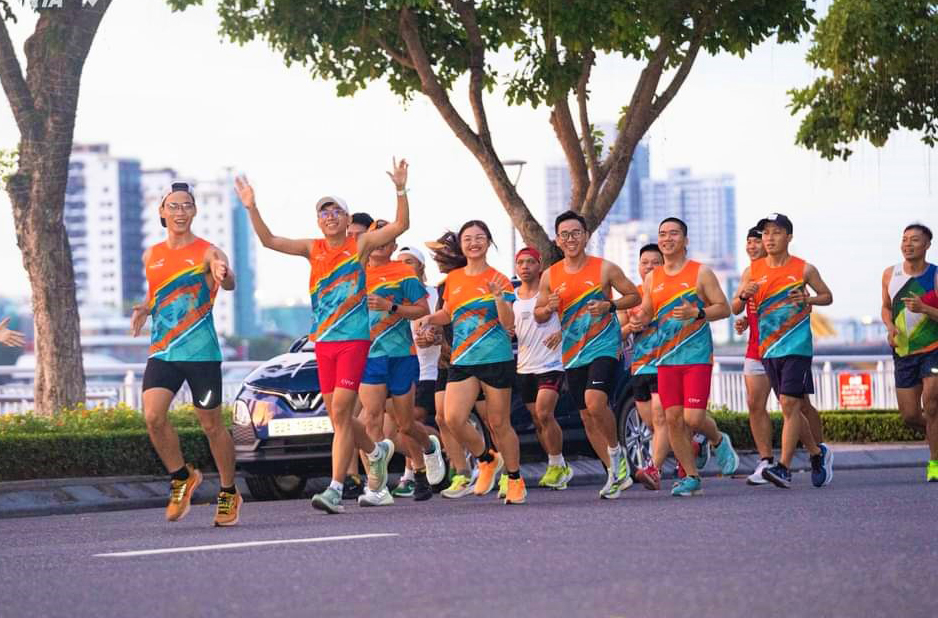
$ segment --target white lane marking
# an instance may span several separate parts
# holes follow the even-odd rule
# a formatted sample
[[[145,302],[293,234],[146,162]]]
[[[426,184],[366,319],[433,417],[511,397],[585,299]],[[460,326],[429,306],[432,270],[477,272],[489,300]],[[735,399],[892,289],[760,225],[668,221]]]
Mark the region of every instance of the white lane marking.
[[[198,552],[262,546],[309,543],[391,537],[401,536],[396,533],[375,533],[368,534],[292,539],[245,542],[167,548],[96,554],[93,557],[128,557],[154,555],[190,552]]]

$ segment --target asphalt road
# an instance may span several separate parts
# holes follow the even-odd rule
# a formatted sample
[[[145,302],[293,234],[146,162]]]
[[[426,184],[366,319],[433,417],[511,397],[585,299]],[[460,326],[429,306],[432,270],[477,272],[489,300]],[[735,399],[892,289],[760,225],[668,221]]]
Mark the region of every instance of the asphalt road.
[[[814,490],[807,474],[796,474],[793,490],[747,486],[740,480],[706,479],[704,497],[683,499],[633,486],[619,501],[599,501],[596,488],[577,488],[561,492],[531,491],[527,505],[505,506],[490,497],[416,504],[401,499],[394,507],[364,510],[350,504],[342,517],[314,512],[306,501],[246,504],[238,528],[210,528],[213,506],[197,506],[184,521],[169,525],[158,509],[0,520],[0,615],[13,616],[431,616],[720,616],[928,616],[938,616],[938,596],[934,589],[938,567],[938,484],[925,485],[923,468],[838,472],[830,486]],[[161,549],[184,551],[135,555],[100,555]],[[254,542],[258,544],[221,549],[205,546]]]

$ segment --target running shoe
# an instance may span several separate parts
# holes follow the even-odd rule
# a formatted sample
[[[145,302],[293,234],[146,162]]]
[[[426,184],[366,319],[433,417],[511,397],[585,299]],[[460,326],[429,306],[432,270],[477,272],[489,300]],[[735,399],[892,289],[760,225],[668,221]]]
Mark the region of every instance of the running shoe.
[[[572,469],[568,463],[563,466],[548,466],[547,470],[543,477],[539,480],[539,486],[547,487],[556,490],[563,490],[567,488],[568,482],[572,479],[574,474]]]
[[[321,510],[329,514],[335,514],[344,513],[344,508],[341,503],[341,493],[331,487],[328,488],[320,493],[313,496],[311,500],[311,506],[316,509]]]
[[[833,476],[833,451],[824,443],[819,443],[824,452],[824,466],[826,474],[824,485],[830,484]]]
[[[692,437],[692,443],[694,450],[695,461],[698,471],[703,470],[709,462],[711,457],[711,448],[708,440],[701,434],[694,434]]]
[[[479,470],[479,475],[476,481],[474,491],[475,495],[479,496],[487,494],[494,488],[499,473],[503,470],[504,462],[500,453],[494,451],[490,451],[494,458],[491,462],[479,462],[478,466]]]
[[[381,490],[376,492],[366,488],[365,492],[358,498],[358,504],[362,507],[373,507],[393,505],[394,500],[389,490],[386,487]]]
[[[652,463],[647,466],[636,471],[636,479],[649,490],[660,490],[660,473],[656,466]]]
[[[392,496],[396,498],[411,498],[414,496],[415,486],[415,482],[412,480],[401,480],[398,484],[391,492]]]
[[[363,494],[365,488],[365,484],[361,476],[357,474],[352,474],[347,476],[343,484],[342,499],[345,500],[354,500]]]
[[[601,499],[616,499],[620,497],[621,491],[616,480],[614,475],[610,473],[607,476],[607,481],[601,489],[599,493]]]
[[[433,495],[433,491],[428,479],[427,472],[416,472],[415,478],[415,482],[413,498],[416,502],[430,500]]]
[[[789,469],[778,462],[777,464],[766,468],[762,471],[763,478],[780,488],[790,488],[791,482],[791,473]]]
[[[443,481],[446,475],[447,469],[443,456],[442,449],[439,439],[432,433],[429,437],[433,450],[430,454],[424,454],[424,461],[426,468],[428,482],[432,485],[437,485]]]
[[[683,479],[675,486],[672,489],[671,495],[679,497],[688,497],[702,495],[703,492],[700,478],[688,476]]]
[[[716,459],[723,476],[729,476],[736,472],[739,465],[739,456],[733,448],[730,436],[723,431],[721,443],[716,448]],[[698,470],[703,469],[699,467]]]
[[[473,492],[473,484],[468,476],[460,474],[454,475],[448,488],[443,490],[441,494],[444,498],[455,499],[461,498]]]
[[[614,463],[616,470],[616,481],[621,492],[632,486],[633,482],[631,475],[630,463],[627,455],[624,449],[620,445],[618,456],[618,461]]]
[[[926,482],[938,482],[938,460],[929,460],[927,467],[926,478]]]
[[[498,498],[503,499],[506,497],[508,489],[508,474],[503,472],[499,478],[498,487]]]
[[[189,474],[187,480],[171,480],[170,487],[170,499],[165,512],[166,519],[169,521],[176,521],[180,520],[188,514],[191,504],[191,499],[195,491],[201,483],[203,478],[201,472],[190,464],[185,464]]]
[[[233,493],[222,491],[218,494],[216,512],[214,520],[214,526],[219,527],[233,526],[237,524],[239,520],[240,509],[243,503],[243,498],[237,490]]]
[[[526,487],[522,478],[514,479],[507,478],[507,474],[502,477],[507,479],[507,491],[504,500],[504,504],[520,504],[524,503],[527,495]]]
[[[747,484],[755,486],[767,484],[769,482],[763,477],[762,473],[766,468],[772,465],[769,460],[762,458],[753,473],[747,477]]]
[[[819,444],[820,453],[816,455],[812,455],[810,458],[812,470],[811,475],[813,485],[819,488],[829,483],[832,472],[832,463],[833,455],[829,448],[823,443]]]
[[[387,486],[387,479],[388,465],[395,452],[393,441],[385,439],[375,444],[380,452],[378,457],[373,460],[369,460],[369,481],[374,480],[374,483],[369,482],[369,488],[374,484],[374,492],[379,492]]]

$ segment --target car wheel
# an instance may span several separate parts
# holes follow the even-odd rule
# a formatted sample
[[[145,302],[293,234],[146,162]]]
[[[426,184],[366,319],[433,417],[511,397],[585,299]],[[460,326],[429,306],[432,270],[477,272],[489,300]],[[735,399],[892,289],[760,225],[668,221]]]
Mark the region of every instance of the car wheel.
[[[257,500],[276,500],[295,499],[300,497],[306,488],[307,478],[302,476],[288,475],[250,475],[245,477],[245,481],[253,497]]]
[[[653,433],[652,428],[645,424],[642,420],[633,399],[629,398],[623,404],[618,415],[619,435],[620,444],[625,448],[633,474],[635,470],[646,466],[651,458],[651,441]]]

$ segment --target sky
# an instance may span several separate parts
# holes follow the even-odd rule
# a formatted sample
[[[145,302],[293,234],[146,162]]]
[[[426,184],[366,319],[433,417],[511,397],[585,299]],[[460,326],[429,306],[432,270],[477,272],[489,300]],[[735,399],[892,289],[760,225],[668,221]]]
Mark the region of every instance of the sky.
[[[336,194],[345,198],[353,211],[365,210],[376,216],[393,217],[395,190],[385,173],[395,155],[409,160],[412,227],[399,244],[418,244],[475,217],[489,221],[499,248],[490,254],[490,262],[504,272],[511,272],[509,220],[480,166],[421,94],[406,106],[380,81],[350,98],[339,98],[332,83],[313,79],[303,66],[286,67],[281,57],[261,41],[241,47],[220,38],[214,3],[174,14],[160,0],[115,1],[105,16],[84,68],[74,141],[109,143],[113,155],[140,159],[144,167],[174,167],[183,175],[209,178],[228,165],[244,172],[255,186],[259,208],[274,234],[296,237],[318,236],[313,206],[320,195]],[[815,264],[834,292],[835,303],[824,311],[832,317],[878,316],[882,269],[901,259],[898,248],[903,226],[918,220],[938,231],[938,156],[910,132],[896,132],[882,150],[860,142],[849,162],[829,162],[793,144],[799,121],[788,111],[786,90],[808,84],[817,74],[804,60],[808,38],[798,44],[762,44],[743,60],[733,56],[700,56],[678,96],[649,131],[652,178],[663,178],[672,167],[690,167],[695,174],[732,173],[736,178],[740,265],[745,263],[744,230],[770,211],[790,215],[795,228],[792,252]],[[527,160],[517,188],[536,216],[542,216],[545,197],[545,165],[563,160],[548,119],[548,109],[507,106],[497,91],[485,97],[496,150],[501,158]],[[256,297],[261,306],[305,302],[309,266],[301,259],[258,248]],[[628,100],[641,67],[632,60],[603,56],[592,73],[590,108],[593,123],[611,120]],[[9,197],[0,193],[0,260],[9,265],[0,285],[0,296],[29,297],[29,285],[16,244]],[[0,96],[0,148],[15,148],[19,138],[6,98]],[[36,22],[28,10],[16,6],[21,23],[9,26],[18,52]],[[452,97],[466,119],[470,119],[465,80],[458,82]],[[499,70],[511,70],[511,57],[503,53],[494,60]]]

